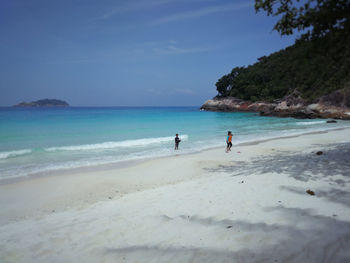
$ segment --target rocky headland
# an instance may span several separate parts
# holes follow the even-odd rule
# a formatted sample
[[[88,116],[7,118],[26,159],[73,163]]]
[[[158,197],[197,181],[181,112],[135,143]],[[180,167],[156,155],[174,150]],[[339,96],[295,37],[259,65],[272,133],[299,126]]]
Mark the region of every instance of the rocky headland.
[[[43,100],[39,100],[30,102],[22,102],[18,104],[14,105],[14,107],[68,107],[69,105],[68,103],[62,100],[54,99],[41,99]]]
[[[220,97],[218,96],[205,102],[201,107],[201,109],[211,111],[236,112],[259,112],[261,116],[266,116],[289,117],[310,119],[313,118],[325,118],[350,120],[350,89],[344,89],[335,91],[325,96],[319,98],[311,103],[302,98],[299,93],[295,92],[280,99],[269,102],[260,101],[256,102],[242,100],[232,97]]]

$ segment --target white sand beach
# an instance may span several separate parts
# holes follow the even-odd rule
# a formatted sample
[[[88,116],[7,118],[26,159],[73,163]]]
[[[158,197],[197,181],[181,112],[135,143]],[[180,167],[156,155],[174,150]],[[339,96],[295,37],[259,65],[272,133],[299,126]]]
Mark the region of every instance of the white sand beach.
[[[75,170],[48,176],[39,176],[0,184],[0,263],[81,262],[286,262],[350,262],[350,128],[330,131],[276,139],[236,146],[229,153],[225,153],[224,148],[209,150],[194,154],[166,157],[120,166],[103,166],[89,169]],[[305,193],[310,188],[316,195]],[[317,155],[316,151],[323,151],[322,155]]]

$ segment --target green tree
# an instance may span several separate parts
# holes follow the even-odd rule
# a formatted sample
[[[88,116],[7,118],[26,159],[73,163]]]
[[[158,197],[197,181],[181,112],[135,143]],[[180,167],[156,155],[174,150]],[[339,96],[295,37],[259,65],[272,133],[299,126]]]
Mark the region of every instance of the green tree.
[[[283,97],[297,90],[301,96],[309,102],[316,101],[321,96],[328,94],[333,91],[345,88],[350,88],[350,28],[349,24],[350,18],[350,0],[255,0],[255,11],[265,10],[268,15],[281,16],[274,28],[282,35],[287,35],[299,31],[303,35],[291,46],[267,56],[260,57],[256,63],[247,67],[234,67],[231,72],[219,79],[216,85],[219,95],[224,96],[231,96],[245,100],[265,100],[272,101]]]
[[[350,30],[350,0],[289,0],[255,0],[255,8],[256,12],[263,10],[269,15],[281,17],[274,27],[281,35],[290,35],[297,31],[302,31],[301,39],[313,39],[322,37],[326,35],[330,32],[335,32],[340,30],[348,34]]]
[[[230,75],[228,74],[229,75],[225,75],[218,80],[216,84],[217,90],[219,94],[219,95],[223,96],[227,95],[230,84]]]

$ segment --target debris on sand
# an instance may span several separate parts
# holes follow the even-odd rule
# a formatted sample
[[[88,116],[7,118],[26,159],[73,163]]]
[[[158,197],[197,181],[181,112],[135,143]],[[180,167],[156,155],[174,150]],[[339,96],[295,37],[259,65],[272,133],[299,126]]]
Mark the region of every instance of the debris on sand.
[[[308,193],[310,195],[315,195],[315,192],[309,189],[305,192]]]

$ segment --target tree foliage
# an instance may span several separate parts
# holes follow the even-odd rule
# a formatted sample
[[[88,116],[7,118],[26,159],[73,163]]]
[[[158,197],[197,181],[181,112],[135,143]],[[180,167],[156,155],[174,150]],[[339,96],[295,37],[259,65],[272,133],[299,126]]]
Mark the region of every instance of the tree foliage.
[[[288,35],[300,30],[302,34],[294,45],[270,55],[259,58],[256,63],[247,67],[236,67],[228,74],[220,78],[216,84],[219,96],[231,96],[246,100],[273,100],[284,96],[297,89],[305,99],[311,100],[335,90],[350,86],[350,12],[350,0],[255,0],[255,11],[265,10],[268,15],[282,16],[274,28],[282,35]]]
[[[276,16],[281,16],[280,20],[275,24],[274,29],[282,35],[290,35],[297,31],[302,32],[302,38],[309,39],[319,38],[324,36],[331,32],[334,32],[340,30],[349,33],[350,27],[350,0],[270,0],[255,0],[255,9],[257,12],[263,10],[269,15]]]
[[[350,39],[349,35],[345,36],[339,32],[339,34],[329,34],[324,37],[317,40],[310,41],[298,41],[294,45],[270,55],[259,58],[256,63],[247,67],[236,67],[228,74],[220,78],[216,84],[217,90],[220,96],[231,96],[246,100],[267,100],[269,101],[280,98],[295,90],[299,91],[305,99],[311,100],[335,90],[343,88],[350,83],[350,44]]]

